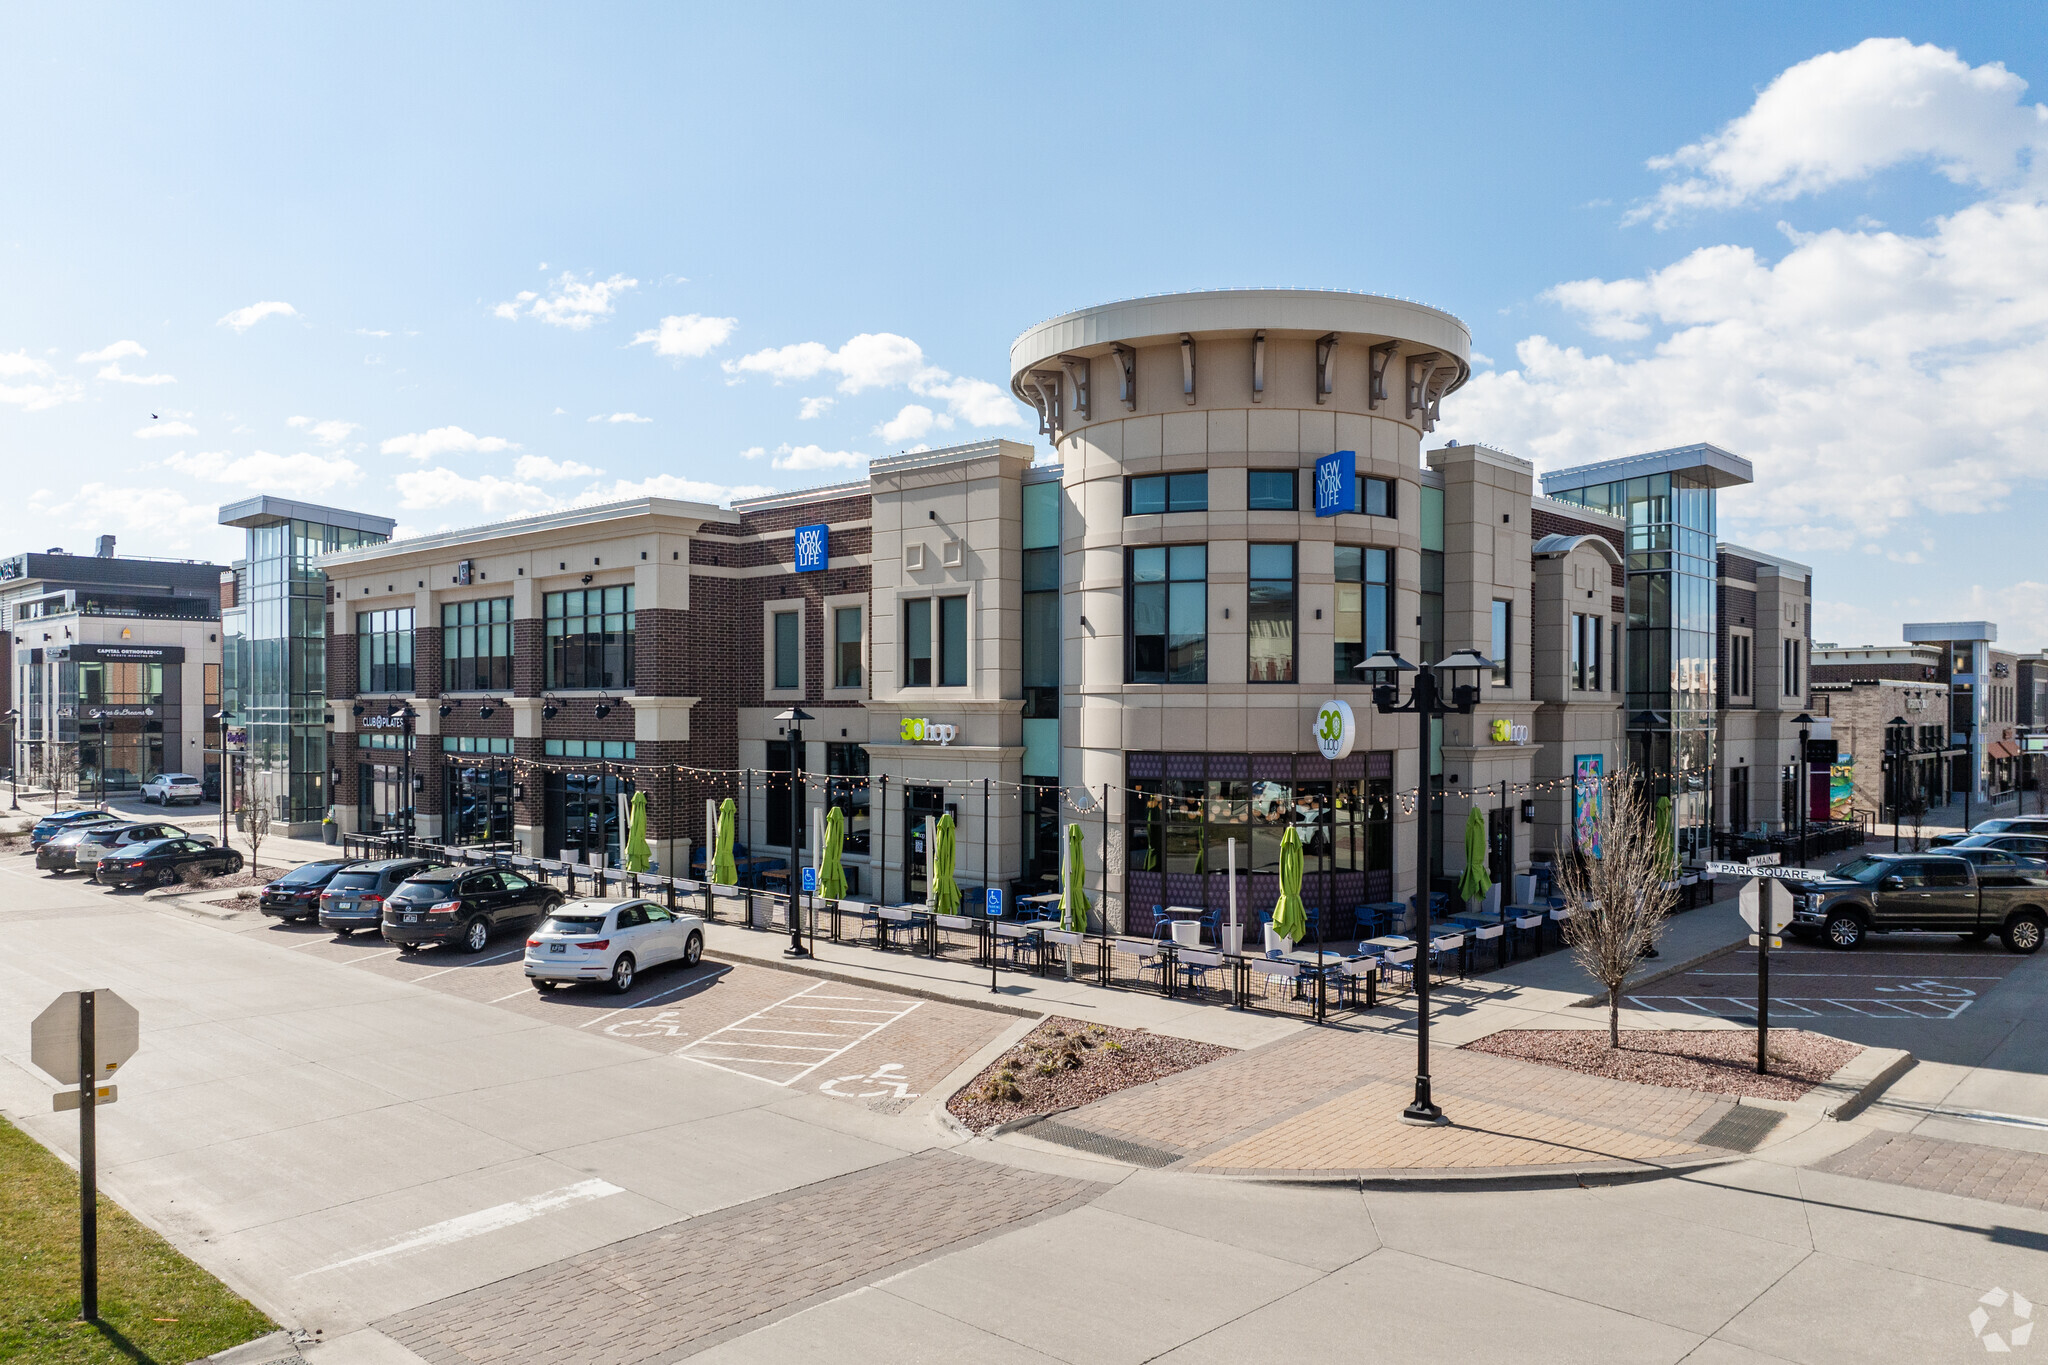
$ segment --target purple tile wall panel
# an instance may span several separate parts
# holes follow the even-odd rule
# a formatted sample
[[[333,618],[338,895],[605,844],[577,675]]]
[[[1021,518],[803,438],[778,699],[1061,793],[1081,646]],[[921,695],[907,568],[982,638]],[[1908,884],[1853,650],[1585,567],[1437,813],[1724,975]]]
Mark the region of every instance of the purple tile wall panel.
[[[1365,775],[1365,754],[1355,753],[1332,764],[1338,780],[1357,781]]]
[[[1292,780],[1294,759],[1292,755],[1252,755],[1251,760],[1251,780],[1287,782]]]
[[[1168,778],[1186,780],[1201,780],[1204,775],[1204,755],[1199,753],[1174,753],[1165,754],[1163,775]]]
[[[1393,899],[1393,872],[1389,870],[1378,870],[1365,874],[1365,890],[1363,898],[1365,902],[1385,902]]]
[[[1160,903],[1164,905],[1202,906],[1204,902],[1204,882],[1208,879],[1202,874],[1170,873],[1165,874],[1163,892],[1165,899]]]
[[[1163,904],[1164,874],[1159,872],[1134,870],[1127,873],[1126,933],[1135,936],[1151,936],[1154,920],[1152,906]]]
[[[1147,778],[1158,778],[1161,774],[1161,755],[1156,753],[1129,753],[1127,757],[1129,776],[1134,779]]]
[[[1391,778],[1393,774],[1393,754],[1388,751],[1374,751],[1366,754],[1367,762],[1366,776],[1377,778]]]

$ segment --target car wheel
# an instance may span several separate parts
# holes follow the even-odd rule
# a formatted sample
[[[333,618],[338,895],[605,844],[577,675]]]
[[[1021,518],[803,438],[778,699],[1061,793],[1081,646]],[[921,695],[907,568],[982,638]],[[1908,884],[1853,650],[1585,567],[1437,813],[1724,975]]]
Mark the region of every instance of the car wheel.
[[[465,950],[471,953],[481,953],[486,946],[489,934],[489,926],[482,917],[471,919],[465,930],[462,942]]]
[[[1836,912],[1827,919],[1824,929],[1824,936],[1830,946],[1842,949],[1853,949],[1859,947],[1864,939],[1865,931],[1862,921],[1851,912]]]
[[[1990,935],[1990,931],[1980,929],[1959,934],[1958,936],[1963,942],[1975,944],[1984,942]]]
[[[167,888],[174,885],[178,882],[178,874],[172,869],[166,868],[158,872],[155,879],[158,886]]]
[[[2026,910],[2015,914],[2007,920],[2001,934],[2004,945],[2009,952],[2026,955],[2039,951],[2043,941],[2044,927],[2048,927],[2048,919],[2038,910]]]
[[[622,953],[615,962],[609,980],[610,989],[617,994],[627,993],[632,987],[635,977],[635,963],[630,953]]]
[[[702,934],[692,933],[688,938],[682,960],[685,967],[693,967],[699,963],[702,957],[703,949],[703,943]]]
[[[240,873],[244,867],[244,859],[237,854],[228,861],[227,870],[230,875]]]

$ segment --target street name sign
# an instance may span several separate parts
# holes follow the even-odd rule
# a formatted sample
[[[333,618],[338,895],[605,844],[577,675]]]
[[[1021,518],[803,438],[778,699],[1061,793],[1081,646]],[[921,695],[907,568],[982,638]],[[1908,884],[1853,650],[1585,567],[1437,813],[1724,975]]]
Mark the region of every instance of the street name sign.
[[[1720,862],[1710,862],[1705,869],[1709,875],[1722,875],[1738,877],[1757,877],[1788,881],[1818,881],[1826,878],[1827,872],[1816,869]]]
[[[59,1091],[52,1094],[53,1112],[67,1112],[79,1109],[82,1101],[80,1091]],[[118,1087],[113,1084],[95,1087],[94,1101],[95,1105],[104,1105],[116,1102],[118,1098]]]
[[[63,992],[31,1024],[31,1061],[62,1084],[75,1085],[81,1083],[79,1031],[80,991]],[[139,1044],[139,1016],[134,1008],[110,990],[95,991],[95,1080],[110,1076],[136,1052]]]
[[[1747,865],[1752,867],[1765,866],[1777,866],[1781,864],[1781,854],[1774,852],[1749,856],[1745,861]]]

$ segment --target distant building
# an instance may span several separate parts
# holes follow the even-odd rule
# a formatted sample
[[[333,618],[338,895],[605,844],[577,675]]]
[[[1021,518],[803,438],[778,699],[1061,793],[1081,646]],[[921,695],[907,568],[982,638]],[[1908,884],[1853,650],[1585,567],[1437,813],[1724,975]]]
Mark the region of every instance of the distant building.
[[[1972,791],[1978,799],[1994,798],[2016,790],[2020,749],[2018,738],[2019,685],[2017,653],[1997,649],[1998,625],[1987,621],[1907,623],[1902,631],[1906,642],[1937,647],[1939,678],[1949,685],[1950,746],[1960,751],[1951,759],[1950,792]]]

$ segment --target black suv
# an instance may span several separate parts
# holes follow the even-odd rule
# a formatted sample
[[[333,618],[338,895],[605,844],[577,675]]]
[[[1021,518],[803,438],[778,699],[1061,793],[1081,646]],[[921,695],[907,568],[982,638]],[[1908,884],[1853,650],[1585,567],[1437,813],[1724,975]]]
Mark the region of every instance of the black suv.
[[[321,895],[336,873],[352,865],[352,859],[324,859],[296,867],[263,887],[258,898],[258,909],[262,914],[287,920],[312,919],[318,914]]]
[[[434,868],[435,864],[422,859],[403,858],[357,863],[335,872],[321,892],[318,902],[318,920],[322,927],[347,935],[358,929],[375,929],[380,922],[387,899],[408,879]]]
[[[382,937],[406,953],[428,943],[460,943],[468,952],[482,952],[491,933],[500,926],[538,921],[565,902],[561,892],[510,870],[445,868],[425,872],[407,881],[386,901]]]

